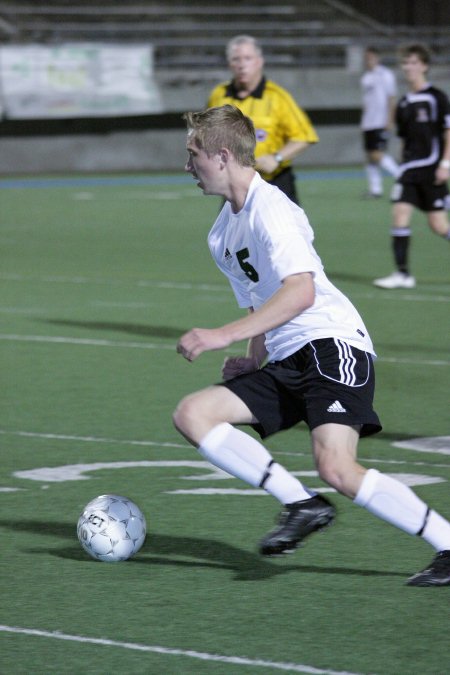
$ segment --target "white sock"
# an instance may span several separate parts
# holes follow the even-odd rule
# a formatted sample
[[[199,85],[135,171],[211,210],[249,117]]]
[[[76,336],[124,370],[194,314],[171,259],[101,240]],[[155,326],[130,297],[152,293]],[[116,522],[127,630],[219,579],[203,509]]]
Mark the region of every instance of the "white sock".
[[[392,176],[397,178],[399,167],[395,160],[389,155],[384,154],[380,162],[380,167]]]
[[[263,487],[270,494],[284,504],[307,499],[316,494],[305,489],[299,481],[280,465],[275,462],[264,446],[251,436],[227,423],[221,423],[213,428],[202,440],[198,449],[201,455],[214,465],[255,487]]]
[[[366,174],[368,183],[369,191],[372,195],[373,194],[381,195],[383,191],[381,171],[378,165],[372,163],[368,163],[365,168],[366,168]]]
[[[450,550],[450,523],[433,510],[430,510],[421,534],[421,537],[438,551],[446,550]]]
[[[369,469],[365,475],[357,495],[354,499],[354,503],[364,507],[373,514],[410,534],[415,535],[419,534],[438,551],[450,549],[450,523],[433,511],[430,511],[425,503],[408,487],[391,477],[381,473],[374,469]]]

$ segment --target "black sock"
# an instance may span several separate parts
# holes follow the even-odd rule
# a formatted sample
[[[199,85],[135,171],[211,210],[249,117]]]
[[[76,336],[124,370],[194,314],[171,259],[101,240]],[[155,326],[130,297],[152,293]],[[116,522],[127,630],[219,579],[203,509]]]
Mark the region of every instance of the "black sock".
[[[398,271],[404,274],[409,274],[408,259],[408,252],[410,240],[410,236],[408,235],[406,236],[393,236],[392,243],[394,258]]]

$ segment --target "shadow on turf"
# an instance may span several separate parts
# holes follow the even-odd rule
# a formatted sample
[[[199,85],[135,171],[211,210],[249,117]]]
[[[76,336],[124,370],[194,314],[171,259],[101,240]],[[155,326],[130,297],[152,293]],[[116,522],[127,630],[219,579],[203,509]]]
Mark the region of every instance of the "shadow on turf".
[[[279,564],[267,559],[262,558],[259,554],[243,550],[221,541],[188,537],[181,537],[149,533],[144,546],[136,557],[127,562],[127,564],[160,565],[168,566],[222,569],[234,572],[236,581],[262,581],[288,572],[365,576],[407,576],[408,573],[378,570],[365,570],[356,568],[318,565],[286,564],[287,557],[279,559]],[[0,526],[16,531],[21,531],[68,540],[75,543],[58,549],[40,548],[26,549],[29,554],[45,554],[89,564],[99,564],[88,556],[76,541],[76,529],[74,525],[61,522],[44,522],[33,520],[22,520],[16,521],[10,519],[0,521]],[[296,554],[301,556],[301,550]]]
[[[331,270],[328,266],[327,276],[333,283],[346,282],[351,282],[362,283],[367,286],[372,290],[381,293],[382,291],[373,287],[373,279],[378,275],[374,272],[372,275],[367,275],[344,272],[341,270]],[[432,290],[434,285],[441,286],[444,282],[439,279],[429,279],[421,279],[420,283],[421,287],[428,287]]]
[[[143,555],[139,555],[134,559],[135,563],[154,565],[167,565],[195,567],[209,567],[227,569],[235,573],[235,581],[256,581],[268,579],[289,572],[295,571],[303,573],[334,574],[349,574],[361,576],[405,576],[405,573],[388,572],[373,570],[364,570],[325,566],[319,565],[315,566],[296,564],[285,564],[288,557],[279,558],[281,565],[264,558],[257,553],[243,550],[221,541],[186,537],[177,537],[156,534],[150,535],[142,550]],[[168,557],[174,555],[198,559],[196,560],[181,560]],[[154,554],[159,554],[158,557],[148,557],[145,553]]]
[[[98,321],[82,321],[59,319],[40,319],[41,322],[54,325],[86,328],[91,330],[121,332],[149,337],[166,338],[178,339],[186,330],[165,326],[156,326],[135,324],[129,323]]]

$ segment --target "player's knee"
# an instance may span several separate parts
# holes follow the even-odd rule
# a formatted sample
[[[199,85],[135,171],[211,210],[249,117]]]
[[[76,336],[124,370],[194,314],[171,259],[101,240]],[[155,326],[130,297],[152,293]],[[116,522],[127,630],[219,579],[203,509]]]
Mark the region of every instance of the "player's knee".
[[[445,238],[449,238],[449,233],[450,229],[448,220],[445,212],[439,212],[439,217],[429,218],[429,225],[434,234]]]
[[[194,429],[196,421],[198,418],[198,408],[192,395],[190,395],[182,399],[177,406],[172,416],[173,424],[178,431],[187,437],[192,438],[191,430]]]
[[[338,451],[322,452],[316,459],[316,464],[319,476],[323,481],[335,489],[339,492],[348,496],[352,494],[355,472],[357,469],[357,465],[352,458],[345,453]]]

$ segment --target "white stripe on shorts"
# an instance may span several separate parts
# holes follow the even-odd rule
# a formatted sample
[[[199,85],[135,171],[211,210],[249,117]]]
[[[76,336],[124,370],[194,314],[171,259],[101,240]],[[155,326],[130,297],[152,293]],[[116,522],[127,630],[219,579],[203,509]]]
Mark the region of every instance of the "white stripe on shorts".
[[[356,381],[355,369],[356,361],[355,357],[353,356],[351,346],[344,342],[336,338],[335,337],[334,341],[338,350],[340,363],[339,362],[340,382],[350,386],[354,386]]]
[[[322,365],[319,361],[317,351],[314,345],[314,340],[310,343],[313,349],[318,372],[324,377],[332,381],[349,386],[356,387],[361,387],[366,385],[370,374],[370,366],[369,361],[371,358],[368,354],[364,352],[367,365],[366,375],[364,381],[358,382],[356,370],[357,364],[357,359],[353,354],[351,345],[344,341],[338,338],[329,338],[333,340],[338,351],[339,371],[339,379],[332,376],[322,371]]]

